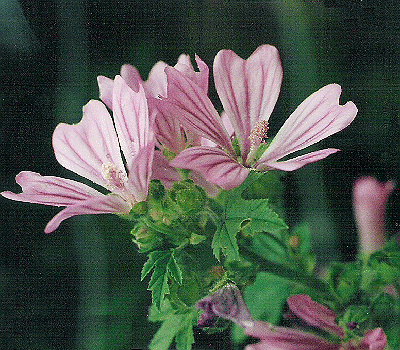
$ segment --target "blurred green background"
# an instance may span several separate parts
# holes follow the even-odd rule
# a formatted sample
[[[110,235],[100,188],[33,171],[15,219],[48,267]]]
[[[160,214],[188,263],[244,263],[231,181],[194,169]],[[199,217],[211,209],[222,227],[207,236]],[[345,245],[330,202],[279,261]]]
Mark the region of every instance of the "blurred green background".
[[[46,175],[75,177],[56,162],[51,145],[52,132],[59,122],[76,123],[81,119],[81,107],[92,98],[98,98],[97,75],[115,76],[124,62],[134,64],[145,78],[158,59],[174,65],[180,53],[197,54],[210,66],[219,49],[231,49],[246,59],[260,44],[274,44],[280,52],[284,73],[282,92],[270,121],[271,133],[277,130],[300,102],[323,85],[335,82],[343,87],[342,102],[353,100],[359,108],[358,116],[350,127],[318,145],[341,148],[341,152],[328,159],[285,176],[287,221],[292,224],[305,220],[312,224],[316,252],[321,263],[336,259],[352,260],[357,251],[357,239],[351,206],[351,186],[359,175],[374,175],[383,180],[393,179],[399,182],[400,64],[400,6],[396,0],[310,0],[299,1],[173,0],[145,1],[111,0],[81,1],[53,0],[0,0],[0,113],[2,121],[0,127],[1,190],[20,191],[13,178],[20,170],[31,170]],[[43,234],[43,227],[59,209],[14,202],[1,198],[0,313],[0,349],[73,349],[82,350],[145,349],[157,327],[146,322],[149,294],[139,276],[144,257],[139,255],[132,243],[127,224],[112,216],[74,218],[64,222],[57,231],[49,235]],[[399,193],[397,189],[391,198],[389,210],[389,232],[399,231]],[[210,339],[201,339],[195,349],[223,349],[224,338],[216,338],[210,346]],[[210,97],[221,107],[212,87]]]

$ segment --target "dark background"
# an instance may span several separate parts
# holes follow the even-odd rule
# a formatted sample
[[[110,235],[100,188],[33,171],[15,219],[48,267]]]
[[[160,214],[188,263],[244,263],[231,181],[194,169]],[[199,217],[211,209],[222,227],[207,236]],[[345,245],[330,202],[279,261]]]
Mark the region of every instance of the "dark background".
[[[323,161],[287,175],[285,179],[287,198],[287,221],[292,224],[306,219],[313,227],[315,248],[321,263],[335,259],[351,260],[356,255],[357,239],[351,207],[351,190],[354,180],[361,175],[375,175],[381,180],[399,180],[400,36],[400,5],[391,0],[261,1],[210,0],[196,1],[68,1],[0,0],[0,130],[1,190],[20,191],[13,178],[20,170],[31,170],[44,174],[76,178],[56,162],[51,145],[52,132],[59,122],[76,123],[81,119],[81,107],[92,98],[98,98],[97,75],[115,76],[124,62],[134,64],[145,78],[158,59],[174,65],[180,53],[197,54],[211,67],[214,55],[222,48],[232,49],[245,59],[263,43],[275,45],[280,52],[284,73],[282,91],[276,108],[270,120],[272,132],[276,131],[298,104],[310,94],[328,83],[337,82],[343,87],[342,101],[354,100],[359,110],[356,120],[346,130],[317,145],[341,148],[341,152]],[[139,276],[144,257],[139,255],[132,244],[128,226],[114,216],[80,217],[68,220],[55,232],[49,235],[42,233],[46,224],[59,209],[14,202],[0,198],[1,213],[0,288],[0,348],[8,349],[145,349],[157,327],[146,322],[149,294]],[[390,200],[388,231],[393,233],[399,230],[399,197],[397,189]],[[218,105],[216,93],[212,88],[210,95]]]

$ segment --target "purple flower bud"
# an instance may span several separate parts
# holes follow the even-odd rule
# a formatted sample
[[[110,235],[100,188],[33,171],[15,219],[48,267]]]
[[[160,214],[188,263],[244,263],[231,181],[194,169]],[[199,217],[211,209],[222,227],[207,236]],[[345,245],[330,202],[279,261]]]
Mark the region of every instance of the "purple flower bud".
[[[249,323],[254,321],[248,308],[247,307],[239,290],[234,284],[227,284],[216,292],[203,298],[197,303],[196,307],[204,311],[199,318],[198,324],[201,326],[211,326],[216,320],[218,316],[234,322],[243,327]]]

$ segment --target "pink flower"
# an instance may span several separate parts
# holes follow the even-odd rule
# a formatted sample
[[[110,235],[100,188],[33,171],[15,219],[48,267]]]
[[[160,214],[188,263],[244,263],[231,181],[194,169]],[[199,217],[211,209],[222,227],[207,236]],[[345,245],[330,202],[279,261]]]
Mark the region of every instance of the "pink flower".
[[[275,47],[264,45],[259,47],[246,61],[229,50],[221,50],[214,59],[214,73],[215,85],[223,106],[225,118],[221,117],[215,109],[205,90],[177,69],[170,67],[165,68],[168,83],[167,96],[156,102],[159,111],[165,116],[178,119],[187,130],[191,130],[211,142],[182,150],[171,164],[176,167],[198,171],[209,181],[225,189],[235,188],[245,180],[251,170],[263,171],[274,169],[289,171],[295,170],[307,164],[320,160],[339,150],[326,149],[310,153],[287,160],[280,160],[285,156],[305,148],[341,130],[350,124],[356,116],[357,108],[351,101],[343,106],[339,105],[340,86],[335,84],[327,85],[307,98],[293,113],[287,120],[267,148],[265,149],[268,127],[268,121],[278,97],[282,78],[282,70],[278,53]]]
[[[183,176],[176,168],[171,166],[160,150],[167,149],[171,151],[175,154],[179,153],[187,147],[187,145],[196,146],[201,144],[201,137],[191,131],[190,129],[184,128],[179,120],[173,116],[166,115],[157,108],[157,100],[162,96],[167,98],[167,76],[164,70],[168,66],[165,62],[159,61],[151,70],[147,81],[143,81],[139,73],[136,68],[130,65],[123,65],[121,69],[121,75],[124,80],[134,91],[138,91],[138,87],[142,84],[144,88],[148,101],[150,113],[154,118],[154,132],[159,150],[155,150],[152,173],[152,178],[160,180],[166,188],[171,188],[174,182],[183,180]],[[195,58],[199,71],[195,71],[190,59],[189,55],[181,54],[174,68],[195,84],[207,94],[208,88],[209,70],[206,64],[197,56]],[[105,104],[112,110],[112,100],[113,80],[103,76],[98,76],[98,82],[100,93],[100,97]],[[196,183],[203,187],[209,195],[214,196],[219,192],[218,188],[214,185],[210,184],[201,174],[194,172],[189,176]]]
[[[309,333],[284,327],[276,327],[266,322],[256,321],[251,324],[245,326],[245,331],[247,335],[261,339],[259,343],[247,346],[245,350],[349,350],[383,350],[387,344],[387,338],[385,332],[380,328],[367,331],[362,339],[358,341],[354,340],[344,343],[333,343],[327,340]],[[343,329],[334,323],[336,315],[328,308],[314,301],[307,295],[294,295],[287,300],[290,310],[309,325],[324,330],[341,339],[344,334]]]
[[[381,183],[376,179],[372,177],[360,177],[355,183],[353,189],[353,207],[359,234],[360,248],[363,253],[369,254],[381,248],[386,243],[386,208],[389,197],[395,187],[395,183],[391,181],[385,183]]]
[[[45,232],[49,233],[55,230],[63,220],[76,215],[110,213],[128,213],[135,203],[146,200],[151,173],[151,169],[154,150],[154,137],[150,125],[147,103],[143,87],[139,86],[138,92],[133,92],[119,75],[114,79],[112,99],[114,122],[103,103],[93,100],[84,107],[82,121],[75,125],[59,124],[56,128],[53,135],[53,148],[58,162],[66,168],[86,178],[110,191],[108,195],[103,194],[85,184],[71,180],[52,176],[42,176],[36,173],[25,171],[18,174],[16,178],[17,183],[22,187],[22,193],[2,192],[3,196],[12,200],[56,206],[65,206],[66,208],[57,214],[46,226]],[[120,151],[122,149],[126,168]]]
[[[140,85],[143,85],[148,100],[150,113],[156,115],[155,120],[155,135],[160,145],[162,145],[177,154],[186,147],[186,139],[192,140],[194,136],[197,144],[199,138],[186,129],[185,133],[180,123],[176,118],[170,118],[164,115],[157,110],[154,100],[162,96],[167,97],[167,77],[164,70],[168,65],[164,62],[158,61],[151,70],[147,81],[143,81],[139,73],[135,67],[127,64],[122,66],[121,71],[121,76],[132,89],[137,92]],[[207,65],[196,55],[196,62],[199,68],[199,72],[195,71],[188,55],[182,54],[178,59],[178,61],[174,68],[183,74],[207,93],[208,87],[208,79],[209,71]],[[112,110],[112,98],[113,80],[103,76],[98,76],[98,82],[101,100]]]

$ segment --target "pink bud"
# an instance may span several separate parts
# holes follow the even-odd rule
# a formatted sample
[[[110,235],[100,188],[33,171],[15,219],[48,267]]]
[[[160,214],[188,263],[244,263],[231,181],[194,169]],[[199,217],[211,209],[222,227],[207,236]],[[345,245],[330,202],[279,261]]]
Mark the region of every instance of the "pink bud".
[[[395,187],[395,183],[391,181],[383,183],[372,177],[362,177],[356,180],[353,189],[353,207],[359,235],[360,251],[364,254],[369,254],[379,249],[385,244],[386,238],[386,208],[389,196]]]

